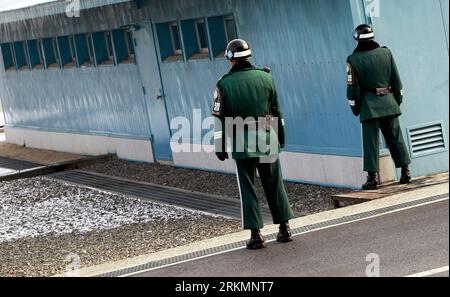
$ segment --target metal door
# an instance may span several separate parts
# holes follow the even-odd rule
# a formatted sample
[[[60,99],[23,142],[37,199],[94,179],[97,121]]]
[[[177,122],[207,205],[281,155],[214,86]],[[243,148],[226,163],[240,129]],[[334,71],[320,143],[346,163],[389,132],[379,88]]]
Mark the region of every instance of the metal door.
[[[168,161],[172,160],[172,154],[170,146],[171,133],[167,115],[164,91],[161,80],[159,61],[157,57],[155,41],[153,34],[152,25],[150,22],[140,24],[139,30],[135,31],[133,35],[135,39],[135,50],[137,63],[141,73],[143,88],[148,115],[152,133],[152,143],[154,156],[157,161]]]

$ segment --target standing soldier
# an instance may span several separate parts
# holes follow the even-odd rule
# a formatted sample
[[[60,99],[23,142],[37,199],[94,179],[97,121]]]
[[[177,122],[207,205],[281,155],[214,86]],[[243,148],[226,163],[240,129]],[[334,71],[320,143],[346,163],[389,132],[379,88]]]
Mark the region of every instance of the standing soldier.
[[[293,217],[293,215],[283,183],[281,168],[278,156],[284,144],[284,123],[274,82],[269,69],[257,69],[249,61],[252,51],[245,40],[238,39],[230,42],[226,50],[226,56],[232,65],[230,72],[220,79],[217,85],[214,97],[213,115],[216,119],[216,131],[214,135],[217,157],[224,162],[228,157],[226,146],[226,138],[231,134],[233,143],[232,158],[236,160],[238,183],[241,197],[243,228],[251,231],[251,237],[247,244],[247,249],[257,249],[266,248],[266,243],[259,230],[264,227],[254,183],[257,169],[258,170],[272,215],[274,224],[280,224],[277,242],[286,242],[293,241],[288,221]],[[259,144],[268,142],[276,143],[276,149],[268,151],[252,146],[251,141],[252,134],[257,139],[252,141]],[[228,120],[236,124],[239,120],[245,119],[245,128],[239,127],[228,128]],[[275,122],[274,126],[278,124],[279,130],[278,135],[270,124]],[[274,157],[272,161],[264,162],[263,157]],[[266,119],[250,122],[247,119]],[[241,144],[242,148],[236,148]]]
[[[364,171],[368,172],[368,180],[363,186],[363,190],[375,190],[379,184],[379,130],[381,129],[393,159],[397,168],[402,168],[400,183],[404,184],[411,183],[411,178],[409,170],[410,158],[403,137],[398,117],[401,115],[400,105],[402,104],[403,96],[402,84],[395,61],[389,49],[381,46],[374,41],[374,33],[372,27],[365,24],[357,27],[353,37],[358,41],[358,45],[354,52],[347,60],[347,96],[352,110],[355,116],[359,116],[362,123],[364,160]]]

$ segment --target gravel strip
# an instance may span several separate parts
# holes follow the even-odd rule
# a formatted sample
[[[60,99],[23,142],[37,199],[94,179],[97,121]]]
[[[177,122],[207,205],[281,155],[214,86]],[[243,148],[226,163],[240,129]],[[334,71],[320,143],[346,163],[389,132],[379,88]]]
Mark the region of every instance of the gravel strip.
[[[71,185],[48,178],[34,178],[0,183],[0,276],[41,276],[62,273],[67,265],[64,261],[68,255],[73,253],[80,257],[82,267],[108,262],[142,254],[149,253],[240,230],[240,222],[195,211],[155,203]]]
[[[193,191],[239,199],[239,192],[236,177],[232,175],[173,167],[168,165],[131,162],[115,158],[109,161],[100,162],[96,164],[84,167],[83,170],[140,181],[166,186],[174,187]],[[295,183],[285,182],[285,186],[293,209],[302,216],[325,211],[333,208],[330,202],[331,196],[340,193],[350,192],[353,190]],[[260,180],[257,180],[257,192],[263,204],[266,204],[264,193]]]
[[[75,264],[79,256],[80,267],[86,267],[119,260],[163,250],[210,238],[240,231],[241,227],[239,222],[218,218],[205,217],[201,219],[182,218],[165,222],[128,225],[114,229],[97,231],[74,235],[68,234],[59,236],[51,235],[33,238],[25,238],[13,241],[0,243],[0,277],[9,276],[49,276],[64,273],[71,262]]]

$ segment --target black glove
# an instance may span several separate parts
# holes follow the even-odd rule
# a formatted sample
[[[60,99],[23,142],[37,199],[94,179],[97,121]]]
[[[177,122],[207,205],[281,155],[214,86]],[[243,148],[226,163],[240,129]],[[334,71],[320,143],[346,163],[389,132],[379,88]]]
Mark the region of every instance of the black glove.
[[[223,162],[224,161],[229,158],[228,153],[224,152],[219,152],[221,153],[216,153],[217,158],[221,161]]]

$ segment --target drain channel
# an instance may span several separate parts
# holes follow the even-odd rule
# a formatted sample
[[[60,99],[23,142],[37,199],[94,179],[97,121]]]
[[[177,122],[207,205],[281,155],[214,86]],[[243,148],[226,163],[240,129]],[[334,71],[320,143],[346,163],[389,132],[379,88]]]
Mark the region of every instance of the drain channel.
[[[118,270],[103,274],[98,275],[95,277],[118,277],[131,275],[146,271],[153,270],[165,266],[174,264],[185,261],[208,256],[212,256],[215,254],[238,249],[245,248],[246,241],[240,241],[234,243],[181,255],[174,257],[151,262],[136,266]],[[352,222],[358,220],[365,219],[395,211],[423,204],[435,202],[448,198],[449,194],[444,194],[404,203],[379,209],[354,215],[345,216],[340,218],[296,228],[292,230],[293,234],[296,235],[336,225]],[[267,241],[273,241],[276,237],[276,233],[265,236]]]

